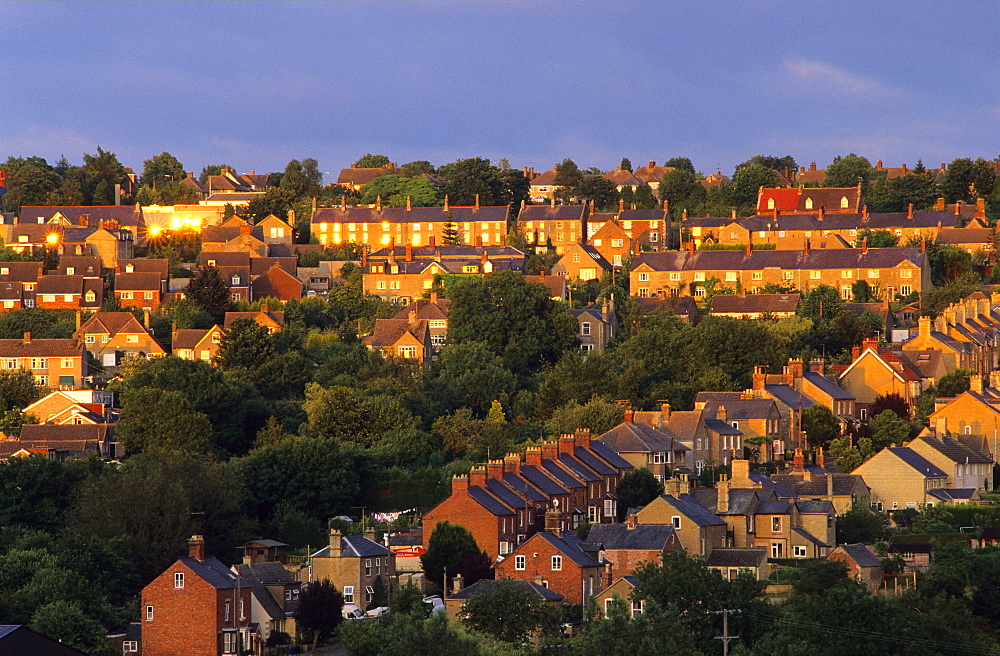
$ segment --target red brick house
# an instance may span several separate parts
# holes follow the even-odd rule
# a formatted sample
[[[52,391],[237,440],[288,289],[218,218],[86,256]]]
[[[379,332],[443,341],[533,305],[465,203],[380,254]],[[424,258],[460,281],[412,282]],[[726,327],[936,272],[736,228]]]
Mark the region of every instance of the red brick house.
[[[162,278],[158,272],[117,273],[114,280],[115,291],[120,307],[138,307],[155,311],[164,299],[167,291],[167,280]]]
[[[546,530],[536,533],[518,547],[496,567],[496,577],[525,581],[533,581],[562,595],[568,604],[586,604],[595,594],[611,584],[611,566],[598,561],[598,547],[583,542],[573,532],[560,530],[560,512],[557,507],[546,513]]]
[[[144,656],[218,656],[241,653],[245,649],[253,649],[250,628],[252,586],[250,582],[239,577],[214,557],[206,557],[203,537],[195,535],[189,541],[189,555],[178,560],[143,589],[140,611],[143,623],[142,641]]]
[[[587,543],[599,545],[603,551],[605,560],[611,563],[616,576],[631,573],[642,563],[659,563],[663,554],[683,548],[672,525],[658,524],[638,524],[636,515],[630,515],[625,524],[601,524],[593,526],[586,539]]]
[[[104,281],[99,277],[91,278],[80,275],[46,275],[38,278],[35,288],[35,303],[36,307],[52,309],[81,309],[95,311],[102,305],[104,296]]]
[[[302,299],[302,282],[275,262],[266,272],[254,278],[251,283],[250,300],[266,298],[277,298],[284,301],[292,299]]]

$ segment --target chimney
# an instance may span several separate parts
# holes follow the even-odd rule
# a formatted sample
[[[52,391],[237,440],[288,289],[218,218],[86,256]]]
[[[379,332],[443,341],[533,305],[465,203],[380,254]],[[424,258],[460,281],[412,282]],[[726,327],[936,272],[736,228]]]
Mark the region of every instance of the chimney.
[[[561,536],[561,516],[558,507],[558,500],[553,500],[552,507],[545,512],[544,523],[545,531],[551,532],[557,536]]]
[[[23,341],[26,345],[31,343],[31,332],[25,332],[23,337]]]
[[[805,255],[809,255],[810,249],[810,244],[808,239],[804,239],[803,254]]]
[[[735,221],[737,218],[737,211],[734,207],[731,211],[731,220]]]
[[[575,448],[575,436],[572,434],[561,434],[558,439],[558,451],[559,455],[567,455],[572,456]]]
[[[883,168],[883,164],[882,160],[877,160],[876,165],[876,170],[880,170]]]
[[[444,197],[443,210],[444,212],[448,212],[450,211],[449,200],[449,196],[446,194]]]
[[[969,377],[970,387],[970,391],[980,394],[984,393],[983,392],[983,377],[977,374],[975,374]]]
[[[750,257],[752,254],[752,242],[749,238],[745,248],[745,253],[746,257]]]
[[[802,472],[802,480],[805,482],[811,482],[812,478],[812,474],[811,470],[807,469],[804,468]]]
[[[408,320],[411,324],[416,322],[417,320],[417,312],[414,310],[410,310],[408,313]]]
[[[363,246],[362,249],[362,266],[363,268],[367,266],[368,262],[368,251],[367,246]]]
[[[634,513],[628,515],[626,519],[626,525],[628,530],[635,529],[638,523],[637,520],[637,515]]]
[[[407,244],[405,248],[406,248],[405,253],[405,258],[407,262],[413,262],[413,248],[412,244]]]
[[[456,594],[462,590],[464,586],[464,579],[461,573],[457,573],[453,579],[453,589],[452,594]]]
[[[502,477],[504,469],[504,459],[489,460],[486,467],[487,473],[487,480],[500,480]]]
[[[75,313],[75,325],[77,332],[80,329],[82,321],[82,310],[78,308]]]
[[[821,205],[818,210],[817,217],[818,221],[823,221],[825,216],[825,206]]]
[[[454,475],[452,479],[452,494],[453,496],[459,493],[466,494],[469,486],[469,475]]]
[[[485,466],[480,465],[472,467],[469,473],[469,485],[472,486],[484,487],[486,485],[487,475],[487,471]]]
[[[908,174],[908,168],[906,163],[902,163],[901,167],[901,171],[902,175],[904,175]]]
[[[772,217],[773,221],[778,222],[780,217],[780,210],[776,207],[775,207],[772,212]]]
[[[542,455],[542,459],[555,460],[558,458],[559,452],[558,440],[544,441],[541,446]]]
[[[913,219],[914,207],[913,203],[909,203],[908,205],[907,212],[907,219]]]
[[[634,409],[629,408],[624,411],[623,421],[626,423],[634,423]]]
[[[311,210],[314,215],[317,210],[318,204],[318,200],[315,196],[314,198],[313,196],[311,206]]]
[[[432,234],[432,235],[429,236],[429,240],[428,244],[430,248],[436,248],[436,236]]]
[[[989,373],[990,387],[996,389],[1000,389],[1000,370],[994,370]]]
[[[811,162],[809,167],[809,171],[815,171],[817,170],[817,166],[815,162]]]
[[[624,210],[624,201],[623,199],[619,199],[619,212],[623,212]]]
[[[376,206],[376,210],[380,212],[382,211],[382,200],[380,194],[378,197],[377,195]]]
[[[954,213],[956,216],[960,214],[961,205],[959,201],[954,204]]]
[[[759,366],[755,366],[752,375],[752,382],[751,389],[761,391],[765,389],[766,383],[766,374],[763,367]]]
[[[804,468],[804,458],[803,453],[801,448],[796,448],[794,453],[793,460],[793,471],[798,472],[802,472]]]
[[[832,501],[834,494],[834,473],[826,473],[826,479],[827,499]]]
[[[869,215],[867,205],[866,203],[862,208],[862,221],[866,223],[869,219]]]
[[[717,492],[717,505],[716,514],[728,513],[729,509],[729,495],[730,483],[724,474],[720,476],[716,486]]]
[[[194,558],[199,561],[205,561],[205,543],[203,535],[193,535],[188,541],[188,554],[190,558]]]
[[[489,253],[485,250],[484,249],[481,255],[481,266],[485,266],[489,260],[488,254]]]
[[[151,326],[151,308],[144,308],[143,313],[143,324],[148,330]]]
[[[746,489],[755,487],[749,476],[749,461],[742,459],[734,459],[730,461],[731,472],[732,474],[728,483],[730,487],[737,489]]]
[[[550,206],[553,207],[556,205],[554,191],[552,195],[550,198]]]
[[[539,468],[541,467],[542,453],[541,447],[533,446],[526,449],[524,464]]]
[[[921,238],[921,244],[920,248],[921,252],[926,252],[926,237],[922,235]]]
[[[342,554],[342,534],[338,529],[333,528],[329,530],[329,553],[331,558],[339,558]]]
[[[687,208],[683,208],[685,209],[682,209],[682,220],[686,220],[688,217],[688,215]]]
[[[717,407],[716,414],[716,419],[723,422],[727,421],[727,411],[725,405],[720,403]]]
[[[520,472],[521,458],[519,454],[515,453],[507,453],[503,460],[503,468],[505,473],[519,474]]]
[[[825,361],[821,358],[812,358],[809,363],[809,368],[810,372],[818,373],[822,376],[824,373],[825,365]]]
[[[591,446],[591,433],[589,428],[577,428],[574,434],[575,440],[575,446],[587,449],[589,450]]]
[[[406,211],[412,211],[412,198],[409,194],[406,198]]]
[[[345,212],[347,208],[346,205],[346,195],[342,195],[341,198],[341,212]]]
[[[601,579],[602,586],[601,590],[608,588],[612,584],[614,580],[613,575],[613,564],[610,562],[605,562],[603,571]]]
[[[662,402],[661,405],[661,417],[664,422],[667,423],[670,421],[672,412],[671,404],[668,402]]]
[[[655,161],[653,160],[649,160],[648,165],[648,167],[652,169],[653,168],[655,167]]]
[[[474,209],[475,211],[479,211],[480,207],[480,196],[479,194],[475,194],[475,200]]]
[[[693,257],[695,254],[695,244],[693,240],[694,239],[692,239],[688,241],[688,253],[689,257]]]

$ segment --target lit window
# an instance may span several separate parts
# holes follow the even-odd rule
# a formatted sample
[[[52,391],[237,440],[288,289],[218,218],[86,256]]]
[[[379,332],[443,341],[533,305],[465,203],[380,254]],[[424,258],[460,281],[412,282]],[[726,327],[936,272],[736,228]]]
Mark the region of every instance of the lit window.
[[[805,201],[805,209],[809,210],[813,209],[813,199],[811,198],[806,198]]]
[[[849,279],[853,277],[853,271],[851,270],[842,270],[841,275],[842,279]]]
[[[906,279],[912,278],[913,271],[910,269],[902,269],[900,270],[899,271],[899,277],[902,278],[908,278]]]
[[[879,278],[880,276],[880,270],[876,269],[872,269],[868,270],[868,277],[871,278]]]
[[[345,586],[343,589],[343,598],[345,603],[354,603],[354,586]]]
[[[74,358],[61,358],[61,368],[73,368],[74,364]]]
[[[145,612],[146,621],[153,621],[154,617],[154,608],[151,604],[146,607],[146,614]]]
[[[840,205],[842,209],[846,209],[849,208],[849,201],[847,197],[842,197]]]
[[[763,274],[762,276],[762,271],[753,271],[752,274],[752,280],[762,280]]]
[[[705,272],[695,272],[694,275],[694,280],[697,281],[705,281],[706,277],[706,276]]]
[[[649,273],[645,273],[641,272],[638,275],[638,279],[640,282],[644,282],[649,281]]]
[[[174,580],[174,589],[184,589],[184,572],[176,572]]]
[[[816,270],[812,270],[811,272],[810,270],[810,279],[816,280],[821,278],[821,271]]]
[[[737,272],[726,272],[726,281],[736,281],[737,279]]]
[[[669,276],[669,280],[674,281],[679,281],[681,278],[680,272],[670,272]]]

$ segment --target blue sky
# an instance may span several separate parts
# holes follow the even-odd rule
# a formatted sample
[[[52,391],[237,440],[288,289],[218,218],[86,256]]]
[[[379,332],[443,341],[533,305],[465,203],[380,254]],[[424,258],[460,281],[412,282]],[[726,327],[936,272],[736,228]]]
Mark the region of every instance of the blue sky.
[[[241,171],[281,171],[289,159],[314,157],[324,171],[336,171],[368,152],[387,154],[397,164],[424,158],[438,165],[463,157],[481,156],[543,170],[569,156],[582,167],[614,168],[625,155],[635,164],[687,155],[701,172],[726,171],[754,154],[791,155],[801,164],[826,165],[836,155],[854,152],[889,165],[948,162],[956,157],[1000,156],[1000,75],[995,45],[1000,9],[994,2],[581,2],[68,2],[4,2],[0,70],[4,99],[0,119],[0,157],[40,155],[52,161],[64,154],[75,164],[99,145],[139,171],[144,160],[166,149],[197,173],[206,164],[229,163]]]

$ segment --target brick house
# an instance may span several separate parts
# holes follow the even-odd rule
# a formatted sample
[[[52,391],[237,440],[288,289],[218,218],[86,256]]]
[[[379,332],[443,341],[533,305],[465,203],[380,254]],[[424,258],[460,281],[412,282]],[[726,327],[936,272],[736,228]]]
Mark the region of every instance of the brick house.
[[[262,304],[258,311],[242,312],[226,312],[224,317],[223,328],[227,330],[231,327],[232,323],[238,319],[250,319],[262,326],[268,329],[269,333],[274,334],[281,331],[284,327],[285,315],[285,311],[271,311],[268,304]]]
[[[519,546],[496,566],[496,577],[524,581],[532,581],[563,596],[567,604],[585,604],[598,592],[611,584],[611,567],[599,562],[596,546],[584,543],[574,533],[560,529],[560,512],[557,508],[547,512],[545,522],[546,530],[536,533]]]
[[[275,262],[266,272],[253,278],[250,285],[250,300],[266,298],[275,298],[285,301],[293,299],[302,299],[302,282]]]
[[[579,243],[571,245],[553,267],[552,272],[557,275],[565,276],[568,280],[585,282],[591,280],[600,280],[603,274],[612,272],[612,265],[594,246]]]
[[[76,458],[86,458],[95,454],[106,459],[116,459],[124,453],[121,445],[117,442],[114,424],[102,423],[93,424],[83,423],[71,423],[69,424],[26,424],[21,427],[21,433],[17,440],[8,440],[0,441],[8,455],[18,448],[33,449],[41,449],[49,452],[49,457],[61,460]]]
[[[629,605],[631,618],[634,618],[643,612],[643,600],[635,594],[638,587],[638,582],[631,574],[620,577],[594,597],[594,602],[601,611],[604,617],[608,617],[616,599]]]
[[[613,570],[616,574],[631,573],[643,563],[659,564],[662,554],[683,548],[671,525],[638,524],[636,516],[631,514],[625,524],[599,524],[592,527],[585,541],[591,544],[599,545],[604,554],[604,559],[612,565]]]
[[[133,354],[144,354],[148,356],[166,356],[166,352],[154,338],[147,328],[131,312],[96,312],[76,330],[74,337],[84,343],[88,351],[106,366],[117,366],[117,352]]]
[[[2,262],[0,266],[0,312],[25,307],[34,307],[35,299],[35,291],[38,280],[44,273],[41,262]]]
[[[770,570],[767,560],[767,550],[763,548],[751,547],[743,548],[718,548],[713,550],[706,560],[706,566],[710,569],[717,571],[725,579],[732,581],[739,577],[743,573],[749,573],[757,580],[767,580]]]
[[[709,308],[709,315],[743,319],[759,319],[763,317],[789,318],[797,315],[801,294],[752,294],[748,295],[728,294],[716,294],[712,296]]]
[[[37,384],[62,389],[75,389],[83,386],[85,378],[88,374],[87,361],[83,342],[75,339],[33,339],[30,332],[26,332],[23,339],[0,339],[0,369],[9,370],[24,369],[33,373]]]
[[[374,540],[375,534],[371,529],[363,536],[343,536],[338,529],[330,529],[329,544],[310,556],[308,570],[308,582],[328,579],[341,591],[345,604],[353,604],[363,608],[372,602],[376,578],[381,580],[387,595],[391,597],[397,586],[397,576],[394,552]]]
[[[687,466],[687,453],[691,450],[681,442],[678,437],[668,427],[654,428],[646,424],[633,421],[635,415],[630,411],[626,411],[624,422],[596,438],[617,453],[636,468],[647,468],[660,480],[664,480],[666,471],[673,468]]]
[[[79,309],[95,311],[101,307],[104,297],[104,281],[99,277],[86,277],[82,275],[45,275],[38,278],[35,288],[35,306],[50,309]]]
[[[143,589],[140,612],[143,620],[143,656],[218,656],[241,653],[244,648],[253,648],[250,626],[250,612],[252,600],[252,584],[231,571],[214,557],[205,557],[204,538],[194,535],[189,541],[189,555],[179,559]]]
[[[171,342],[172,354],[183,359],[203,361],[211,363],[217,354],[220,346],[223,329],[217,325],[207,329],[174,329]]]
[[[393,319],[410,321],[410,312],[415,312],[415,319],[428,321],[431,343],[435,352],[439,351],[446,341],[448,326],[448,311],[450,304],[450,299],[438,298],[437,292],[432,292],[429,299],[416,299],[394,316]]]
[[[24,408],[25,413],[37,417],[42,424],[51,422],[55,424],[66,423],[88,423],[72,421],[75,413],[97,414],[104,418],[106,423],[113,423],[117,414],[113,409],[113,393],[105,390],[75,390],[73,391],[54,391],[41,398]]]
[[[761,188],[758,193],[757,212],[762,214],[776,210],[788,214],[811,213],[822,208],[827,212],[834,214],[840,213],[849,214],[861,211],[862,203],[862,186],[860,182],[856,187],[838,188],[827,187],[807,188],[802,187],[792,188]]]
[[[114,292],[121,307],[136,307],[156,311],[165,298],[167,290],[167,280],[163,278],[156,272],[135,272],[131,273],[117,273],[114,278]]]
[[[664,483],[666,493],[656,498],[636,514],[637,520],[640,524],[658,524],[672,526],[683,548],[689,553],[705,557],[714,549],[726,546],[728,528],[727,523],[700,504],[689,493],[689,484],[685,475],[681,475],[681,479],[672,479]]]
[[[416,311],[410,311],[408,319],[376,319],[374,330],[370,336],[364,338],[365,345],[371,350],[380,352],[387,356],[414,360],[424,363],[430,362],[433,351],[433,347],[430,335],[429,320],[416,318]]]
[[[855,405],[862,420],[867,418],[867,409],[879,395],[900,394],[911,406],[921,392],[924,384],[920,374],[889,349],[879,347],[878,339],[865,339],[861,346],[852,347],[852,363],[846,367],[835,367],[839,374],[839,385],[856,399]]]
[[[845,563],[848,577],[857,581],[866,587],[873,594],[877,594],[882,585],[884,570],[882,561],[863,543],[838,545],[831,551],[825,560]]]
[[[517,231],[524,236],[528,246],[549,247],[554,248],[557,254],[564,254],[575,244],[586,242],[589,205],[525,205],[521,210],[517,219]]]

